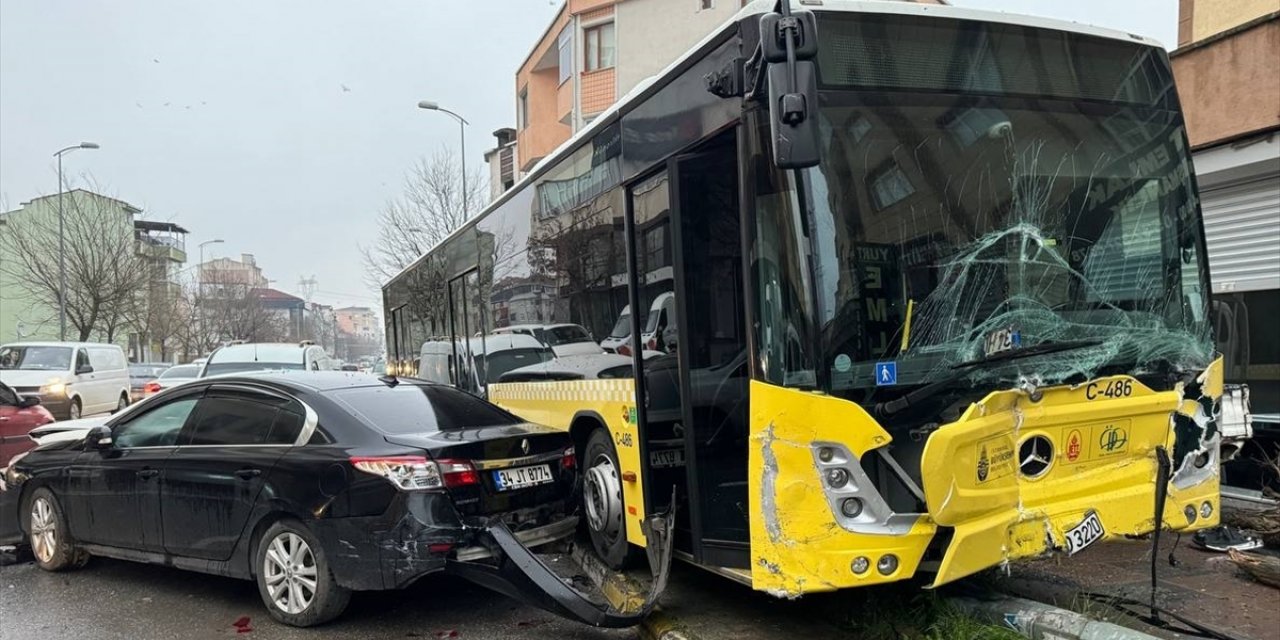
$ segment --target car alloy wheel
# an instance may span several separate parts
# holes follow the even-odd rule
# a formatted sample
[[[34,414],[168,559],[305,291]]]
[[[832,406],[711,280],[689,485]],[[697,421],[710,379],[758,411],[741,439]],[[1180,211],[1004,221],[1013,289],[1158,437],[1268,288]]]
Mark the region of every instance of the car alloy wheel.
[[[52,506],[46,498],[39,497],[32,501],[30,518],[30,539],[33,553],[40,562],[49,563],[53,558],[57,550],[58,538],[57,523]]]
[[[128,397],[122,394],[118,401],[117,407],[115,411],[117,413],[124,410],[128,405]]]
[[[81,407],[78,399],[73,399],[70,404],[68,411],[68,420],[77,420],[81,418]]]
[[[305,540],[293,532],[282,532],[270,541],[263,562],[263,574],[270,599],[281,611],[290,614],[300,614],[310,606],[315,598],[317,589],[317,567],[314,554]]]

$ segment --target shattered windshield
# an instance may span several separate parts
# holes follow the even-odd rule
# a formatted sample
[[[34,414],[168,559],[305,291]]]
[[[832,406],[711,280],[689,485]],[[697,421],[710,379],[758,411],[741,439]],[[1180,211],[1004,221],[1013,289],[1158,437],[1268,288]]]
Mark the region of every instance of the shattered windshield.
[[[970,381],[994,381],[1034,375],[1047,383],[1097,375],[1105,369],[1132,372],[1203,368],[1212,352],[1206,320],[1207,300],[1200,225],[1183,128],[1163,57],[1152,49],[1120,42],[1115,45],[1022,28],[933,22],[927,28],[883,23],[852,35],[858,47],[841,48],[840,25],[826,31],[836,52],[822,55],[821,164],[806,174],[812,198],[811,275],[815,301],[812,321],[792,320],[790,330],[812,327],[817,336],[799,336],[774,351],[787,363],[783,381],[805,387],[825,378],[834,390],[924,384],[951,374],[960,365],[1006,351],[1035,347],[1037,351],[967,370]],[[842,86],[860,81],[884,87],[873,91]],[[937,55],[936,48],[950,40],[955,56]]]

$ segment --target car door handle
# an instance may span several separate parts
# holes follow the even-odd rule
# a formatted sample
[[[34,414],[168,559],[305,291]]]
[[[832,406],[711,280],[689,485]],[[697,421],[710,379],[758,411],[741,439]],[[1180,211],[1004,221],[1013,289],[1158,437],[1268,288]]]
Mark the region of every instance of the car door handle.
[[[143,469],[137,472],[137,476],[141,479],[145,481],[150,479],[159,475],[160,471],[156,469]]]
[[[249,480],[257,477],[261,475],[261,470],[252,468],[246,468],[235,471],[235,475],[242,480]]]

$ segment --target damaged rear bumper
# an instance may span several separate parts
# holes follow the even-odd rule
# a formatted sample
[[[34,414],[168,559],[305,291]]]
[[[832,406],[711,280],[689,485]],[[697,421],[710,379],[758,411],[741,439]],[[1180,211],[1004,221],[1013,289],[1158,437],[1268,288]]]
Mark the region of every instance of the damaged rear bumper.
[[[674,522],[673,508],[668,513],[651,516],[642,523],[648,544],[646,549],[654,580],[645,599],[636,606],[625,609],[616,607],[600,597],[593,597],[574,587],[569,580],[559,575],[530,550],[498,519],[483,527],[483,543],[492,549],[492,555],[499,560],[495,563],[470,562],[454,559],[448,560],[447,571],[476,583],[557,615],[593,626],[616,628],[636,625],[650,612],[665,587],[670,568],[672,553],[671,527]]]

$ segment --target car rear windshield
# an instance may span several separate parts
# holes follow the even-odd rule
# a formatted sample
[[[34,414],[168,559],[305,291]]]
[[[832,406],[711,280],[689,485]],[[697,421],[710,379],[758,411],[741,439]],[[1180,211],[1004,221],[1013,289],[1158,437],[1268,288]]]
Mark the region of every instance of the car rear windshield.
[[[331,396],[356,417],[384,434],[407,434],[515,424],[522,423],[520,419],[496,406],[466,393],[446,386],[401,384],[394,387],[380,386],[348,388],[334,391]]]
[[[210,376],[231,373],[239,373],[260,371],[303,370],[304,366],[300,363],[256,362],[229,362],[225,363],[210,363],[206,365],[205,376]]]
[[[567,344],[586,342],[592,342],[591,338],[583,328],[575,325],[553,327],[546,331],[546,339],[543,341],[550,346],[556,346]]]
[[[166,370],[159,376],[161,379],[178,378],[193,378],[198,375],[199,369],[199,365],[181,365],[172,367]]]

